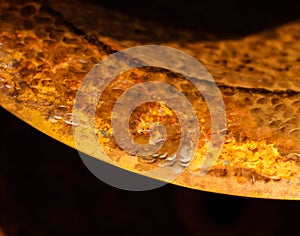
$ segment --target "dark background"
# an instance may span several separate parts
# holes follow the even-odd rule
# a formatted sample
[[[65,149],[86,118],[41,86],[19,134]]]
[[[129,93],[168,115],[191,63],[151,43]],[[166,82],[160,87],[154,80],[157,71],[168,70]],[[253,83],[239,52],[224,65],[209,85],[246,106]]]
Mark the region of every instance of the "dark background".
[[[145,235],[163,234],[186,235],[298,235],[300,230],[298,223],[300,208],[300,203],[296,201],[285,201],[254,199],[222,195],[187,189],[171,185],[167,185],[159,189],[145,192],[130,192],[116,189],[103,183],[91,174],[85,167],[76,151],[48,137],[29,126],[1,108],[0,113],[0,226],[7,235],[98,235],[102,234]],[[149,19],[156,21],[174,28],[187,28],[196,32],[200,28],[214,33],[222,38],[241,36],[261,30],[265,30],[298,18],[300,12],[299,4],[290,0],[282,2],[260,1],[237,1],[232,0],[224,1],[176,1],[170,5],[168,1],[155,1],[146,0],[128,2],[104,1],[100,3],[138,17],[142,20]]]
[[[139,18],[142,20],[149,20],[157,22],[169,28],[179,28],[193,30],[196,35],[198,30],[204,30],[210,33],[213,33],[220,37],[237,37],[242,36],[279,25],[299,18],[300,14],[300,6],[299,1],[293,0],[278,1],[262,0],[180,0],[173,1],[167,0],[133,0],[127,1],[105,0],[88,0],[90,1],[122,12]],[[200,39],[204,35],[198,35]]]
[[[132,192],[120,190],[107,185],[99,180],[91,174],[82,162],[77,151],[70,148],[39,132],[1,108],[0,113],[1,120],[0,129],[0,225],[7,235],[100,235],[105,234],[146,235],[160,235],[165,234],[184,235],[298,235],[299,231],[298,219],[300,210],[300,202],[244,198],[210,193],[192,190],[172,185],[167,185],[155,190],[143,192]]]

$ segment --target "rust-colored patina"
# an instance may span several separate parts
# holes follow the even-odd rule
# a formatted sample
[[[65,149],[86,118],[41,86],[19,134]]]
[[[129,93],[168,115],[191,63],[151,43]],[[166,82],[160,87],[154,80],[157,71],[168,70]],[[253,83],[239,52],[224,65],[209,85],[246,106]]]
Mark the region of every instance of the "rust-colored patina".
[[[300,199],[300,87],[299,81],[300,69],[300,23],[296,21],[262,32],[236,39],[189,41],[190,31],[179,31],[177,37],[166,42],[162,39],[167,30],[161,26],[154,23],[145,26],[135,19],[118,13],[107,11],[98,5],[78,3],[72,5],[72,1],[33,1],[5,0],[0,2],[0,105],[34,127],[48,135],[74,148],[72,110],[75,96],[82,80],[95,64],[114,52],[131,46],[142,45],[146,38],[147,43],[158,44],[177,48],[197,58],[210,72],[220,89],[226,106],[227,126],[225,142],[221,155],[207,175],[201,177],[196,174],[203,159],[210,136],[210,119],[208,110],[204,100],[182,76],[168,71],[147,68],[135,69],[122,74],[108,87],[100,100],[95,125],[95,131],[106,152],[116,164],[120,163],[128,169],[137,173],[153,168],[164,161],[164,154],[171,156],[180,136],[178,120],[172,111],[157,104],[149,104],[140,107],[132,115],[130,126],[133,137],[140,143],[147,142],[149,138],[143,130],[147,130],[151,122],[165,122],[171,139],[155,157],[148,159],[131,156],[118,147],[114,140],[110,123],[111,111],[117,98],[132,85],[146,81],[160,81],[173,85],[187,96],[195,108],[202,131],[196,155],[189,167],[171,183],[201,190],[251,197],[286,199]],[[134,34],[138,29],[141,36],[129,41],[125,34]],[[151,27],[153,32],[148,35],[145,27]]]

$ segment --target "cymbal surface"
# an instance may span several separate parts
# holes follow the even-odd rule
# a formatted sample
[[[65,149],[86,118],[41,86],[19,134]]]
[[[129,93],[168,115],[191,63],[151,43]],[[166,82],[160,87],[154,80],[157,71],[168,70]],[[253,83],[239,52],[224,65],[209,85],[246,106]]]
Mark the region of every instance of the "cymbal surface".
[[[112,110],[115,102],[121,94],[135,84],[147,81],[157,81],[171,84],[187,96],[196,111],[201,129],[201,134],[195,157],[183,173],[171,183],[191,188],[241,196],[283,199],[300,199],[300,193],[300,121],[300,86],[299,82],[300,68],[300,22],[295,21],[260,32],[234,39],[215,39],[207,33],[203,32],[203,39],[191,40],[194,32],[187,30],[170,31],[175,36],[171,41],[167,28],[154,22],[144,24],[135,18],[111,11],[92,3],[84,4],[79,1],[72,5],[70,0],[59,3],[55,1],[4,1],[0,3],[0,103],[4,108],[42,132],[67,145],[76,148],[73,136],[74,125],[72,114],[75,96],[83,79],[96,64],[113,53],[126,48],[146,43],[172,47],[189,54],[201,62],[211,74],[221,92],[226,110],[227,126],[225,140],[221,154],[204,178],[197,175],[211,136],[211,125],[209,111],[204,99],[184,77],[175,73],[149,68],[134,69],[120,75],[107,87],[100,100],[95,119],[95,131],[105,151],[116,164],[136,173],[152,169],[164,162],[164,153],[169,158],[174,152],[174,142],[177,146],[180,136],[178,118],[168,107],[151,104],[139,107],[132,115],[131,119],[133,136],[137,142],[145,142],[150,138],[142,131],[148,128],[150,121],[164,122],[173,142],[167,142],[158,155],[163,157],[148,160],[128,154],[117,146],[110,123]],[[162,110],[163,115],[156,115]]]

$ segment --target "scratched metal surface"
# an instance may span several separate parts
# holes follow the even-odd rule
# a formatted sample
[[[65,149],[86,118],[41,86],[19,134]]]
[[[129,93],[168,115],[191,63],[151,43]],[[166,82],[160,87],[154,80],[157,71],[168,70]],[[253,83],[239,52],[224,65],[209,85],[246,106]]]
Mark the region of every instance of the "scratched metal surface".
[[[300,52],[300,23],[295,21],[264,31],[238,38],[228,39],[214,39],[204,32],[203,39],[188,40],[194,36],[188,30],[172,31],[172,41],[167,35],[167,28],[152,22],[145,24],[132,17],[108,10],[98,5],[78,3],[50,1],[0,1],[1,30],[0,39],[1,44],[0,55],[1,62],[0,95],[0,105],[44,133],[74,148],[72,133],[72,123],[69,119],[75,94],[83,78],[92,67],[106,56],[118,50],[143,43],[164,45],[174,47],[188,53],[198,59],[210,72],[221,90],[226,108],[228,127],[225,144],[221,156],[208,174],[202,178],[193,175],[202,156],[210,129],[209,117],[204,115],[202,125],[204,133],[200,141],[199,151],[195,162],[173,183],[197,189],[243,196],[288,199],[299,199],[300,163],[299,137],[300,133],[299,120],[300,98],[299,94]],[[113,159],[129,163],[132,171],[139,173],[143,168],[151,168],[151,164],[141,162],[138,158],[132,158],[118,149],[111,143],[106,143],[108,149],[115,148],[117,154]],[[134,72],[142,82],[144,77],[158,78],[168,82],[169,77],[163,72],[148,70],[139,70]],[[179,76],[171,75],[171,79],[176,78],[176,86],[187,93],[191,88]],[[199,114],[207,109],[201,97],[191,97]],[[133,83],[132,74],[128,73],[118,78]],[[108,119],[105,112],[97,117],[107,125]],[[114,96],[108,92],[104,98],[113,101]],[[99,122],[99,131],[104,128]]]

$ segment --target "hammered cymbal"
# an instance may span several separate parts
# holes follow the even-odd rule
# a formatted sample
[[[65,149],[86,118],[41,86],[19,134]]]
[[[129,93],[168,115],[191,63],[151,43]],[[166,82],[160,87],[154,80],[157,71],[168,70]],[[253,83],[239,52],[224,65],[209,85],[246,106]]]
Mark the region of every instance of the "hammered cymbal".
[[[138,173],[159,163],[165,161],[164,152],[171,156],[173,143],[169,143],[159,155],[164,158],[150,159],[145,163],[118,148],[113,139],[109,111],[113,108],[113,103],[122,92],[138,82],[157,80],[172,84],[186,95],[195,107],[202,130],[198,148],[194,159],[183,173],[171,183],[195,189],[242,196],[283,199],[300,199],[300,151],[299,147],[300,127],[300,87],[299,83],[300,67],[300,23],[295,21],[243,37],[230,39],[215,39],[204,32],[203,40],[188,40],[193,37],[191,32],[182,30],[171,34],[174,40],[164,40],[168,31],[164,26],[153,23],[145,24],[132,17],[108,10],[92,3],[84,4],[79,1],[72,5],[70,0],[62,3],[55,1],[5,1],[0,2],[0,46],[0,105],[21,119],[42,132],[65,144],[75,148],[72,129],[74,125],[72,114],[74,99],[82,80],[98,62],[117,51],[144,43],[170,46],[187,53],[199,60],[208,70],[216,82],[222,94],[226,109],[227,125],[225,142],[221,154],[209,173],[202,177],[196,175],[210,136],[211,127],[208,110],[204,100],[182,76],[162,70],[156,70],[149,68],[135,69],[121,75],[107,89],[100,101],[107,102],[97,114],[95,127],[100,141],[111,155],[117,166],[122,163],[128,165],[128,170]],[[170,109],[164,108],[165,116],[154,115],[162,107],[152,104],[136,111],[132,119],[136,130],[135,137],[142,142],[145,135],[138,130],[150,120],[167,121],[174,118],[171,129],[176,128],[178,122]],[[178,145],[178,134],[174,131],[171,136]],[[140,35],[129,39],[128,35],[134,35],[138,30]],[[148,34],[150,26],[152,34]]]

